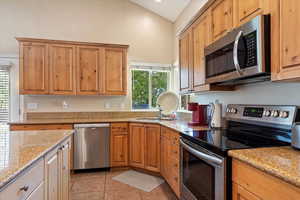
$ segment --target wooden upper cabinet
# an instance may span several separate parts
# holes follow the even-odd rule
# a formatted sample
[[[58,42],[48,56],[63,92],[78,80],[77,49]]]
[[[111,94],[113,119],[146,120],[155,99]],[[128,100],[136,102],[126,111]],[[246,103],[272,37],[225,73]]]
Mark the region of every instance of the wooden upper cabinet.
[[[50,77],[50,93],[52,94],[75,95],[76,93],[75,70],[75,46],[71,45],[62,45],[50,44],[49,47],[49,55]]]
[[[104,66],[102,74],[105,76],[101,78],[104,80],[103,84],[104,90],[104,94],[109,95],[126,95],[127,85],[127,68],[126,49],[118,48],[105,48],[105,66]]]
[[[123,45],[96,43],[65,41],[27,38],[15,38],[19,41],[20,47],[20,94],[30,94],[77,95],[126,95],[127,85],[127,53],[128,45]]]
[[[226,34],[230,31],[231,31],[233,23],[233,19],[232,10],[233,10],[232,5],[233,7],[232,1],[234,0],[218,0],[211,6],[211,10],[212,30],[211,32],[212,36],[212,40],[215,41],[217,40]]]
[[[48,75],[49,77],[48,54],[48,45],[43,43],[31,42],[20,42],[20,94],[48,94],[49,92]]]
[[[151,171],[160,172],[161,152],[161,148],[160,129],[160,125],[154,125],[148,124],[146,125],[145,126],[145,169],[147,169]]]
[[[296,0],[280,0],[279,16],[280,22],[276,25],[278,25],[276,30],[274,30],[276,27],[272,30],[272,34],[276,34],[274,32],[280,30],[280,35],[279,40],[276,36],[272,41],[272,45],[276,45],[275,41],[280,43],[280,52],[276,53],[277,58],[280,53],[280,65],[272,71],[273,75],[272,78],[276,80],[300,80],[300,39],[299,35],[300,25],[300,1]],[[272,62],[275,58],[274,54],[272,54]]]
[[[195,91],[199,91],[205,83],[205,61],[204,48],[210,44],[210,27],[209,16],[206,14],[204,14],[196,21],[192,28],[193,46],[193,90]]]
[[[234,16],[234,26],[237,27],[245,23],[250,20],[256,16],[265,12],[268,12],[268,1],[270,0],[233,0]]]
[[[133,123],[134,124],[130,124],[130,141],[129,146],[130,144],[130,153],[129,164],[134,167],[144,168],[145,166],[145,143],[145,129],[143,124],[139,124]]]
[[[103,67],[104,58],[103,57],[103,53],[104,49],[102,48],[87,46],[78,46],[77,49],[77,83],[77,94],[96,95],[100,93],[100,73],[99,71],[101,67]]]
[[[180,91],[183,92],[189,92],[191,89],[191,72],[192,68],[191,63],[192,54],[191,47],[191,32],[189,31],[186,33],[180,38],[179,43],[179,58],[180,78]]]

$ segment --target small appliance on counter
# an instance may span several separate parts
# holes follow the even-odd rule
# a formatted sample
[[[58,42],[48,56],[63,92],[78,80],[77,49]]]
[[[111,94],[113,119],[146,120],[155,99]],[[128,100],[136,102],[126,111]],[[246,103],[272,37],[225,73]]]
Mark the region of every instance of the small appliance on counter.
[[[295,123],[293,126],[292,131],[292,141],[291,143],[292,147],[298,150],[300,150],[300,125],[299,123]]]
[[[192,111],[192,122],[191,120],[188,124],[192,126],[203,126],[208,125],[208,105],[200,105],[197,103],[189,103],[188,106],[188,110],[191,111]]]
[[[209,120],[209,124],[211,128],[221,128],[222,126],[222,104],[217,100],[216,99],[215,103],[210,103],[210,108],[211,110],[209,115],[210,119]]]

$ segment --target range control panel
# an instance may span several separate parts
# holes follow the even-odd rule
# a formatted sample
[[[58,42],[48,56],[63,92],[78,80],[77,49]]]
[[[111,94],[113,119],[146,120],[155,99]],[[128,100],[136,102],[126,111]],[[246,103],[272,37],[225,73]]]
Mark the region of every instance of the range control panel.
[[[260,122],[268,124],[275,124],[291,126],[295,121],[297,113],[299,109],[297,106],[291,106],[257,105],[250,105],[230,104],[227,106],[226,113],[226,118],[229,119],[243,120]],[[298,115],[300,114],[299,112]]]

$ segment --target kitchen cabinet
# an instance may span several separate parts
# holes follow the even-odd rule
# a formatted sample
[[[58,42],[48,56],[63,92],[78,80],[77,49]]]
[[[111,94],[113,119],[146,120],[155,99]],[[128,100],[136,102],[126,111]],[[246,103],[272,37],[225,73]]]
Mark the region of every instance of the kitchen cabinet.
[[[272,46],[273,44],[272,52],[272,79],[275,81],[281,80],[286,81],[296,81],[300,80],[300,51],[299,47],[300,43],[300,39],[298,34],[299,30],[300,22],[298,19],[300,18],[300,2],[296,0],[280,0],[270,4],[274,10],[273,14],[272,29]]]
[[[193,77],[192,86],[194,91],[201,91],[201,90],[205,84],[205,61],[204,48],[209,45],[211,41],[210,32],[210,25],[208,13],[204,14],[196,21],[192,27],[193,50]]]
[[[12,182],[3,187],[0,193],[0,200],[5,200],[7,199],[12,200],[69,200],[70,178],[70,164],[69,166],[70,152],[71,140],[70,138],[56,145],[53,150],[42,157],[35,161],[26,169],[17,175],[15,179],[12,180]]]
[[[160,172],[161,152],[160,129],[160,125],[148,124],[146,124],[145,127],[145,169],[156,172]]]
[[[130,137],[130,144],[129,142],[130,148],[130,161],[129,159],[130,166],[141,168],[144,168],[145,166],[145,133],[144,124],[132,123],[130,125],[130,134],[129,139]]]
[[[75,95],[76,93],[75,70],[75,46],[71,45],[50,44],[49,47],[49,59],[50,81],[50,93],[52,94],[71,95]]]
[[[160,161],[161,157],[160,152],[160,125],[150,124],[135,123],[131,123],[130,126],[130,166],[136,167],[144,169],[155,172],[160,172]]]
[[[247,22],[253,18],[261,14],[267,14],[268,10],[268,6],[269,0],[246,0],[248,1],[242,0],[233,0],[233,7],[234,19],[233,17],[234,23],[234,27],[237,27]]]
[[[189,92],[193,89],[192,88],[191,82],[192,78],[192,37],[191,30],[187,30],[187,32],[183,34],[179,40],[179,56],[180,76],[180,91],[183,93]]]
[[[120,45],[96,43],[80,42],[64,41],[40,39],[28,38],[17,38],[20,46],[20,94],[35,95],[39,94],[58,95],[126,95],[127,91],[127,53],[128,45]]]
[[[128,124],[126,123],[112,123],[111,126],[110,145],[110,159],[111,167],[123,167],[128,166]]]
[[[109,95],[126,95],[127,85],[127,62],[126,53],[127,55],[126,49],[118,48],[105,48],[105,65],[104,65],[102,74],[104,74],[104,77],[102,77],[104,90],[104,94]]]
[[[96,95],[100,93],[100,73],[99,71],[101,67],[103,67],[104,58],[103,57],[103,53],[104,49],[102,48],[86,46],[81,46],[77,47],[77,79],[78,81],[77,94],[82,95]]]
[[[297,187],[269,174],[251,166],[245,163],[235,159],[233,159],[232,164],[232,170],[233,192],[232,190],[233,196],[233,200],[272,200],[293,199],[300,199],[300,189]],[[273,192],[277,190],[279,192]]]
[[[48,44],[37,42],[24,42],[20,44],[20,94],[49,94],[49,82],[48,78],[49,74],[48,55]]]
[[[233,25],[233,12],[232,14],[233,8],[233,0],[218,0],[210,7],[211,19],[211,25],[212,31],[211,29],[212,40],[215,41],[217,40],[228,33],[232,29]]]
[[[161,150],[162,148],[161,155],[161,173],[162,175],[168,183],[178,197],[180,197],[180,156],[179,133],[170,129],[163,127],[161,129]]]
[[[69,139],[50,152],[47,156],[46,154],[45,163],[45,200],[68,200],[69,198],[69,194],[70,184],[69,186],[70,178],[70,166],[69,162],[70,156],[70,152],[71,140]]]

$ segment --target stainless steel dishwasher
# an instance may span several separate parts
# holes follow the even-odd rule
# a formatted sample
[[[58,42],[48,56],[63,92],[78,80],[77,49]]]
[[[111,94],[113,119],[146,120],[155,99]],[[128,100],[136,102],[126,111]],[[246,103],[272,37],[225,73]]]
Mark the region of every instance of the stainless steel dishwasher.
[[[109,156],[110,129],[110,124],[74,124],[75,131],[74,138],[74,170],[85,169],[106,168],[110,167]]]

